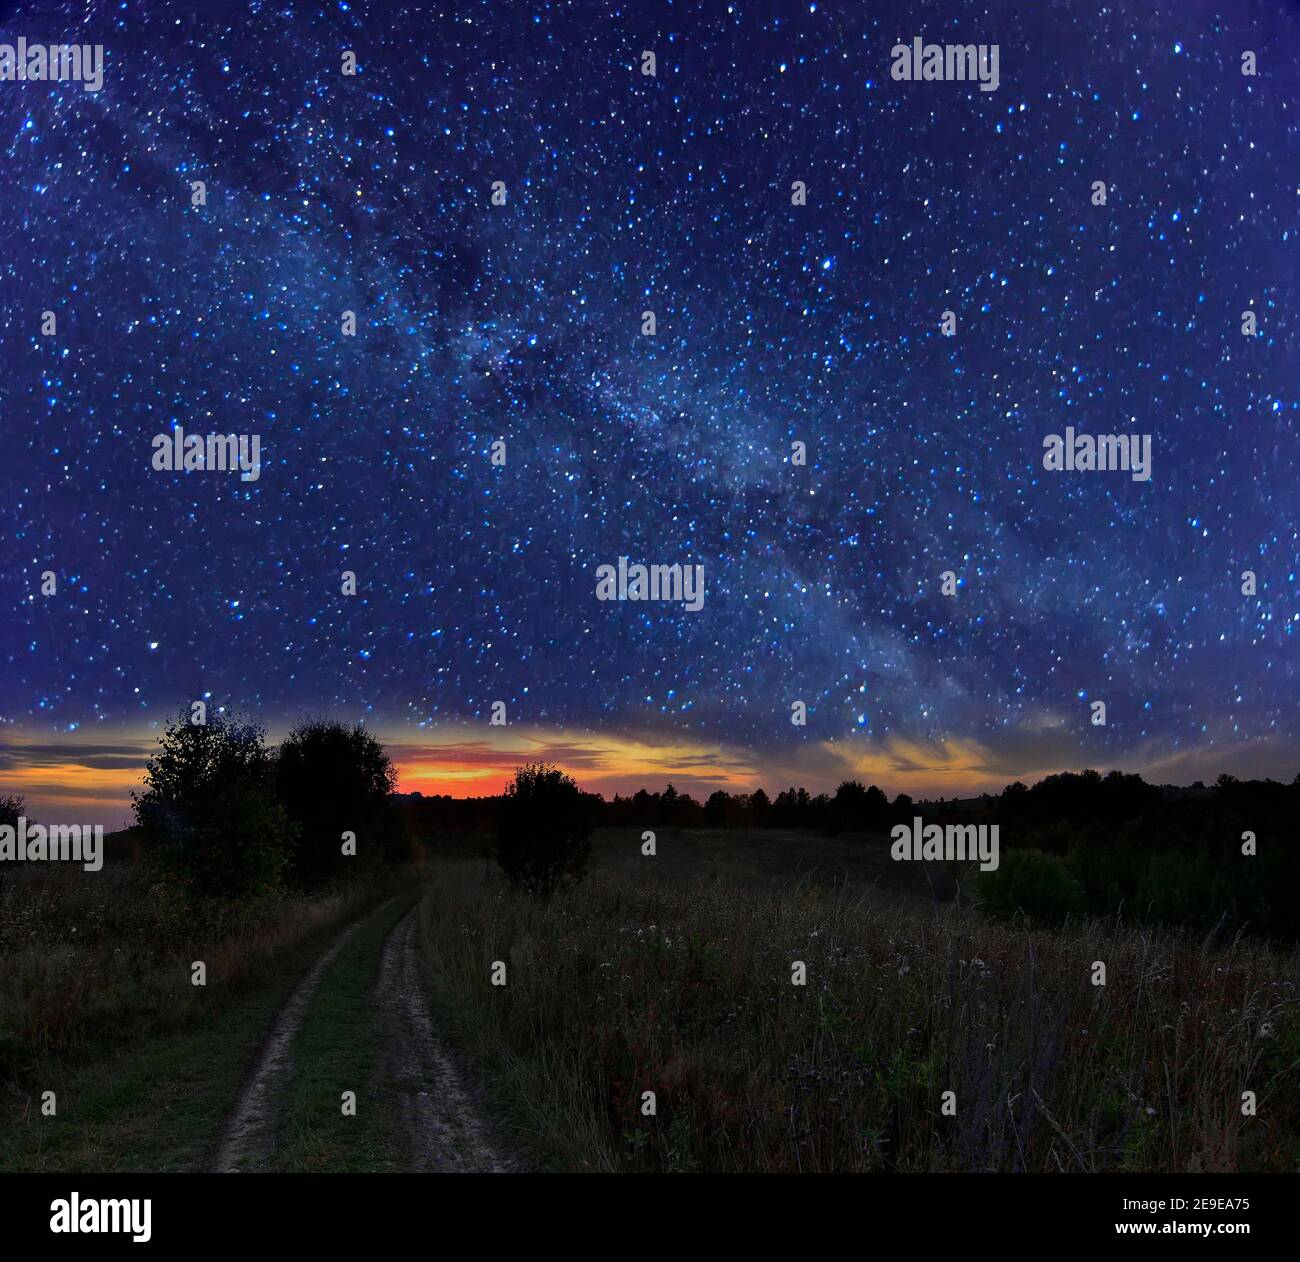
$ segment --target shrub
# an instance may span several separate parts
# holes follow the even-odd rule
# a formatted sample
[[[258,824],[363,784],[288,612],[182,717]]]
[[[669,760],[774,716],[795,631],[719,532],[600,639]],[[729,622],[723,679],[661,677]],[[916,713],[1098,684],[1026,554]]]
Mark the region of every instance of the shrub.
[[[180,716],[167,726],[158,751],[147,764],[144,793],[132,794],[135,814],[146,848],[170,876],[182,880],[195,894],[226,899],[274,892],[280,885],[295,831],[274,795],[270,759],[260,727],[218,714],[204,724],[192,724],[183,707]]]
[[[365,728],[318,720],[300,723],[280,746],[274,759],[277,796],[299,831],[289,867],[293,881],[308,888],[320,885],[358,861],[342,854],[342,833],[349,830],[357,836],[357,856],[363,863],[385,859],[400,861],[408,857],[405,828],[393,793],[397,775],[382,744]]]
[[[505,790],[498,813],[496,857],[506,877],[519,888],[548,899],[562,883],[580,881],[585,874],[590,848],[587,840],[591,830],[591,805],[573,780],[556,768],[541,762],[519,768]]]
[[[1034,849],[1016,849],[1003,852],[998,870],[982,875],[978,888],[979,902],[989,915],[1007,918],[1020,914],[1037,923],[1058,925],[1069,915],[1082,912],[1086,904],[1085,892],[1063,859]]]
[[[0,826],[16,827],[19,818],[26,816],[25,800],[21,796],[7,795],[0,797]]]
[[[0,797],[0,826],[7,826],[16,830],[19,818],[26,816],[25,800],[20,796],[6,795]],[[3,869],[10,865],[0,860],[0,892],[3,892]]]

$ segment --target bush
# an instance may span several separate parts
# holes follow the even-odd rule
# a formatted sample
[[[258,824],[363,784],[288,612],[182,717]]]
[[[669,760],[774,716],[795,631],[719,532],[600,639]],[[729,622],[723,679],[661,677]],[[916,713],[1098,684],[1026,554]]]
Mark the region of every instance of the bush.
[[[554,767],[541,763],[519,768],[504,794],[498,814],[496,860],[511,883],[539,897],[549,898],[562,883],[582,880],[590,853],[591,805],[573,780]]]
[[[157,754],[147,763],[144,793],[131,795],[144,846],[169,875],[184,882],[194,894],[225,899],[272,893],[279,888],[295,832],[274,794],[270,758],[260,727],[219,714],[204,724],[192,724],[183,707],[180,716],[167,726]]]
[[[348,727],[336,721],[301,722],[280,746],[275,758],[275,788],[289,818],[299,827],[290,867],[292,880],[306,888],[320,885],[359,861],[363,864],[384,859],[400,861],[408,857],[405,829],[393,792],[397,775],[382,744],[362,726]],[[343,856],[342,832],[352,831],[357,837],[357,859]]]
[[[1008,919],[1020,913],[1038,924],[1060,924],[1068,915],[1082,913],[1086,904],[1085,892],[1064,860],[1035,849],[1017,849],[1003,852],[998,870],[981,875],[978,888],[980,906],[990,915]]]
[[[16,829],[20,818],[26,818],[26,811],[25,800],[20,796],[6,795],[0,797],[0,827],[5,826]],[[3,869],[11,865],[0,860],[0,892],[3,892]]]
[[[18,819],[26,816],[25,800],[21,796],[7,795],[0,798],[0,826],[17,827]]]

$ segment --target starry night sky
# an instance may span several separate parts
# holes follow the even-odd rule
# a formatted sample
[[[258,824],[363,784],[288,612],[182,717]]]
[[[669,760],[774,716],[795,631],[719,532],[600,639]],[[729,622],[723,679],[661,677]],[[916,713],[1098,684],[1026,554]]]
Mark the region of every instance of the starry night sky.
[[[1134,767],[1161,779],[1295,771],[1298,720],[1297,208],[1300,203],[1300,11],[1290,3],[810,4],[243,4],[7,5],[0,38],[104,43],[105,86],[0,82],[5,195],[0,200],[0,732],[0,780],[44,799],[118,800],[161,722],[194,696],[252,711],[277,729],[309,712],[367,721],[392,743],[414,787],[493,791],[520,750],[548,752],[591,787],[796,782],[817,790],[858,771],[894,790],[983,788],[1069,766]],[[705,608],[595,601],[595,567],[618,559],[705,565]],[[262,477],[153,471],[151,438],[173,428],[262,435]],[[890,48],[913,38],[1000,45],[1000,87],[892,81]],[[1069,425],[1091,433],[1152,433],[1154,474],[1044,472],[1042,440]],[[494,699],[508,704],[506,734],[486,725]],[[1091,700],[1107,701],[1108,727],[1089,725]],[[808,702],[808,727],[790,726],[793,700]],[[39,595],[42,571],[59,575],[58,596]],[[960,576],[957,598],[940,594],[942,571]],[[807,442],[808,467],[791,465],[791,441]],[[41,311],[56,311],[57,336],[40,336]],[[658,336],[641,336],[641,311],[656,311]],[[208,206],[189,206],[195,179],[207,182]],[[657,77],[640,74],[641,50],[657,53]],[[1258,77],[1241,75],[1242,51],[1258,53]],[[1258,573],[1258,595],[1241,595],[1242,570]]]

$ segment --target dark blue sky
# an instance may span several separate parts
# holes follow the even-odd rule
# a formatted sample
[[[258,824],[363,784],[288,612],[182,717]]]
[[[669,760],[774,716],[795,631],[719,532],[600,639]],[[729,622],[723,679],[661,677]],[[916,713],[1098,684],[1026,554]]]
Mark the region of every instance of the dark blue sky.
[[[853,767],[963,775],[967,783],[1080,765],[1279,773],[1297,760],[1297,127],[1300,27],[1293,4],[1137,4],[729,4],[223,5],[218,19],[165,3],[10,5],[0,39],[104,44],[105,87],[1,82],[0,315],[0,721],[13,744],[144,732],[203,694],[282,723],[307,712],[364,718],[399,743],[485,732],[493,699],[524,729],[693,750],[702,782],[711,757],[816,781]],[[174,428],[261,436],[262,476],[154,471],[151,439]],[[704,565],[705,606],[596,602],[595,569],[618,560]],[[999,45],[1000,87],[890,79],[891,47],[913,39]],[[1043,470],[1043,438],[1065,430],[1152,435],[1152,476]],[[790,726],[791,701],[808,703],[808,727]],[[190,207],[190,181],[206,181],[208,205]],[[1107,702],[1107,727],[1090,725],[1090,701]],[[657,53],[657,77],[638,72],[643,49]],[[358,596],[340,594],[341,571],[357,573]]]

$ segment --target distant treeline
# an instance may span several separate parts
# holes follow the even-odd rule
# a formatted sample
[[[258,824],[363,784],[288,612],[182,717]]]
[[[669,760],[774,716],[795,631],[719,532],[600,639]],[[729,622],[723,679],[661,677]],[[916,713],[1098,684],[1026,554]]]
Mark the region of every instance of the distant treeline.
[[[286,888],[313,889],[377,863],[406,861],[414,845],[452,834],[494,834],[522,873],[551,842],[571,867],[566,845],[582,842],[591,828],[781,830],[888,840],[889,829],[921,815],[925,823],[999,825],[1000,866],[971,885],[988,912],[1054,923],[1074,914],[1115,915],[1228,932],[1242,930],[1300,941],[1300,838],[1300,774],[1291,783],[1220,776],[1214,785],[1154,786],[1133,773],[1065,772],[974,798],[917,802],[850,779],[830,794],[790,787],[775,794],[714,792],[702,802],[669,786],[610,799],[585,792],[555,769],[521,768],[508,794],[468,799],[395,793],[396,773],[384,748],[364,729],[326,721],[305,721],[276,749],[266,746],[261,728],[222,715],[196,726],[183,713],[167,727],[135,801],[134,839],[172,882],[199,895],[231,898]],[[0,798],[0,824],[16,819],[24,809],[19,798]],[[531,885],[550,888],[533,872]]]
[[[1132,773],[1086,771],[1051,775],[1031,786],[1015,781],[998,794],[958,800],[914,802],[906,793],[891,798],[880,788],[846,780],[834,793],[813,795],[793,786],[771,797],[762,789],[740,795],[717,791],[701,802],[673,788],[606,799],[582,794],[594,826],[684,829],[785,829],[828,835],[858,834],[886,839],[890,828],[920,815],[928,823],[999,824],[1001,866],[976,884],[979,898],[989,913],[1055,924],[1071,915],[1123,916],[1228,934],[1240,930],[1280,939],[1300,940],[1300,844],[1295,823],[1300,816],[1300,776],[1288,784],[1270,780],[1241,781],[1224,774],[1211,786],[1154,786]],[[402,800],[411,835],[426,838],[448,831],[493,832],[501,798],[456,799],[412,794]]]
[[[790,787],[771,797],[761,787],[750,793],[714,792],[703,802],[669,785],[661,792],[642,789],[630,796],[585,794],[595,827],[616,826],[735,829],[760,828],[811,830],[828,834],[882,832],[921,813],[928,822],[986,822],[1021,826],[1021,837],[1061,823],[1072,829],[1098,825],[1115,826],[1189,802],[1204,804],[1229,791],[1236,801],[1244,797],[1270,801],[1279,793],[1300,793],[1300,775],[1290,787],[1271,781],[1239,782],[1225,775],[1211,788],[1199,782],[1188,788],[1149,785],[1138,775],[1088,771],[1052,775],[1030,787],[1016,781],[997,795],[986,794],[973,798],[917,802],[905,793],[891,798],[877,786],[845,780],[834,793],[811,794],[804,788]],[[400,795],[416,834],[456,831],[492,832],[502,799],[500,795],[466,799],[416,793]]]

